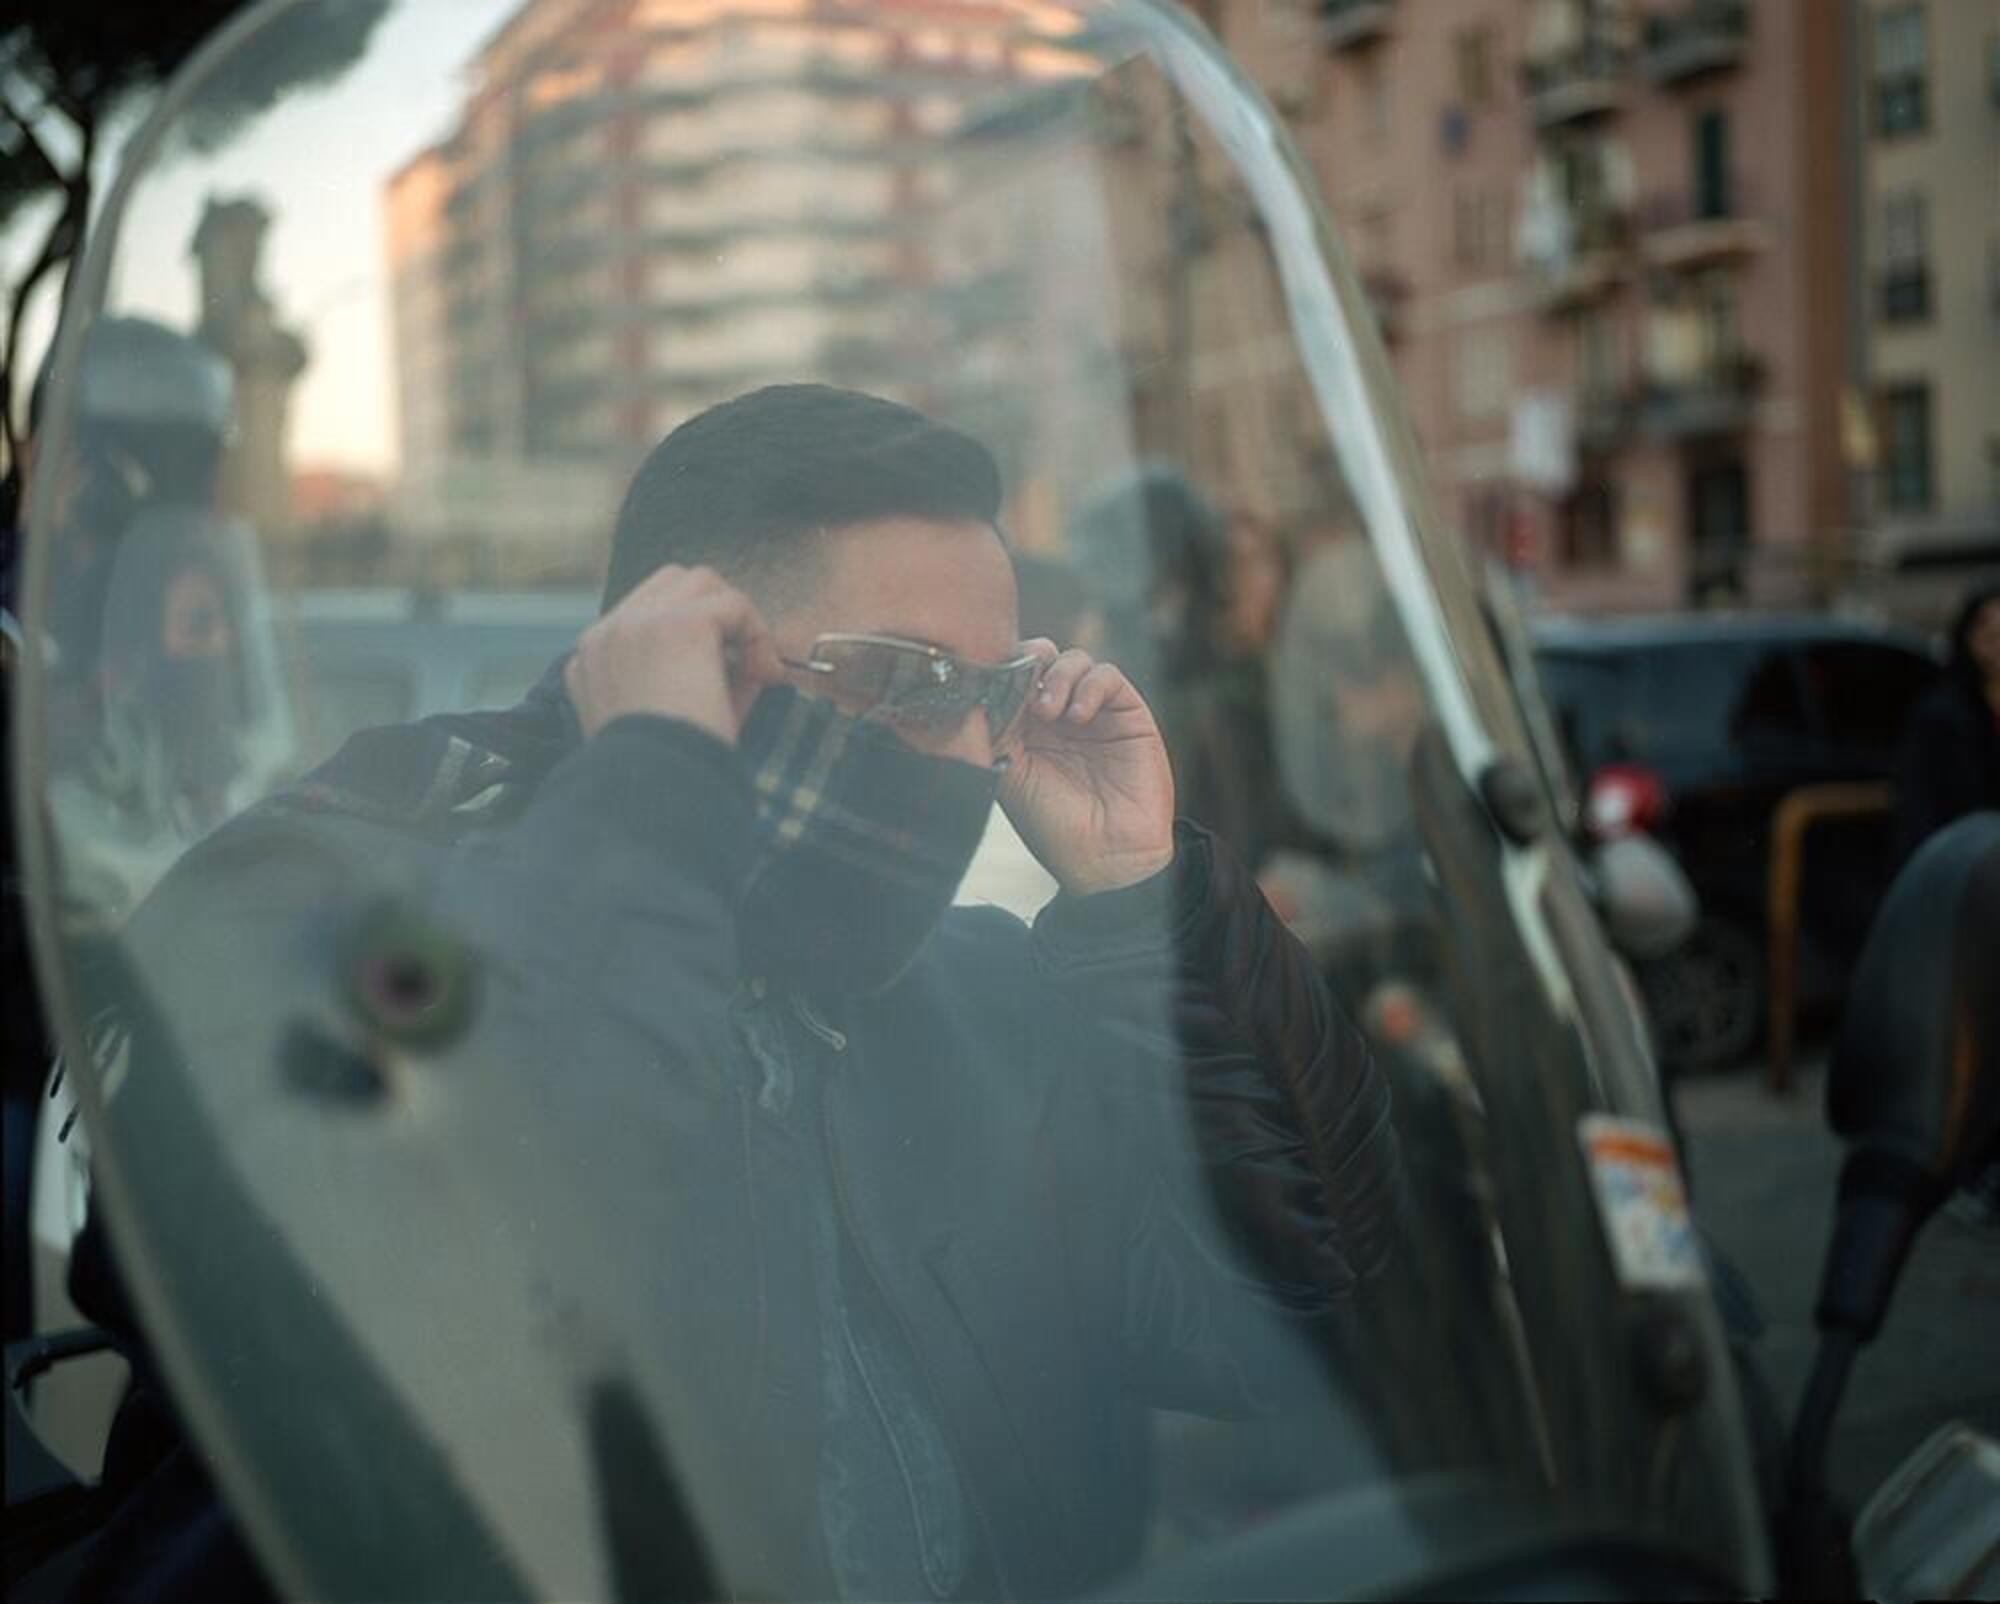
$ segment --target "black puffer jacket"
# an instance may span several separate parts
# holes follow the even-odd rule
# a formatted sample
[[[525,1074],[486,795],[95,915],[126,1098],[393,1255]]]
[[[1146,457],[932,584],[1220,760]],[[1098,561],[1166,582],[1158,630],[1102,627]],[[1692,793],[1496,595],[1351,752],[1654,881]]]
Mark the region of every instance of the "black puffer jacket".
[[[1386,1091],[1362,1040],[1233,857],[1184,824],[1175,866],[1148,883],[1088,898],[1058,897],[1030,929],[998,909],[955,909],[895,989],[806,1020],[838,1065],[826,1081],[824,1130],[843,1230],[913,1352],[972,1499],[990,1584],[1023,1595],[1082,1588],[1129,1561],[1143,1521],[1148,1406],[1232,1413],[1288,1398],[1276,1368],[1299,1360],[1284,1326],[1331,1312],[1393,1257],[1401,1186]],[[305,785],[221,831],[181,863],[132,924],[132,959],[158,999],[226,985],[241,1006],[183,1012],[177,1055],[220,1108],[295,1034],[299,998],[338,992],[310,970],[385,886],[476,953],[484,973],[472,1024],[441,1056],[440,1085],[493,1087],[476,1117],[496,1117],[506,1076],[567,1083],[608,1088],[605,1118],[645,1127],[646,1172],[587,1179],[635,1199],[628,1221],[603,1221],[604,1252],[633,1252],[663,1352],[699,1382],[700,1423],[676,1416],[665,1435],[689,1482],[756,1489],[757,1510],[712,1535],[740,1581],[785,1592],[828,1592],[824,1554],[814,1533],[818,1354],[809,1245],[824,1207],[758,1102],[729,1016],[742,991],[731,908],[749,847],[750,792],[737,754],[689,725],[625,718],[580,743],[553,680],[514,713],[450,718],[361,736]],[[476,1318],[472,1254],[438,1275],[428,1327]],[[567,1117],[552,1114],[520,1171],[523,1192],[540,1184]]]

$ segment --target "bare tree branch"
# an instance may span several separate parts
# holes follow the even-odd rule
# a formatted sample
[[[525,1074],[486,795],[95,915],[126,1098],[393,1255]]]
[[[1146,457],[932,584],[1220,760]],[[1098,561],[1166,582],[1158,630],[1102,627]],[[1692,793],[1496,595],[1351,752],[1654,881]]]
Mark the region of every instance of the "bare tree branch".
[[[89,211],[96,134],[94,120],[86,119],[79,126],[81,148],[77,171],[66,176],[49,163],[64,196],[62,208],[49,226],[34,260],[16,283],[10,287],[4,341],[0,341],[0,435],[7,447],[6,483],[18,490],[21,471],[20,450],[25,435],[17,419],[17,378],[23,322],[37,290],[49,275],[61,268],[66,286],[68,266],[81,251]],[[45,150],[23,123],[23,129],[42,161],[49,161]],[[9,116],[19,120],[10,102],[6,107]]]
[[[61,186],[64,182],[62,172],[42,143],[30,121],[17,109],[4,89],[0,89],[0,109],[19,131],[32,158],[42,170],[47,182]]]

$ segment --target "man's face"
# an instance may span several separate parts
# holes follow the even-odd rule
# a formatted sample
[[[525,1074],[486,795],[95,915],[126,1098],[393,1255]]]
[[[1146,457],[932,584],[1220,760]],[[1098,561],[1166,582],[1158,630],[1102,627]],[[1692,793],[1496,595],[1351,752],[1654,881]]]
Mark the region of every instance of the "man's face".
[[[1017,656],[1017,596],[1012,566],[996,533],[984,524],[895,519],[848,526],[819,537],[817,584],[806,598],[770,612],[768,619],[782,657],[805,661],[820,634],[851,633],[892,636],[937,647],[971,664],[999,664]],[[984,718],[975,713],[949,738],[932,741],[903,737],[929,753],[986,767],[996,756]],[[795,676],[800,689],[812,694],[817,689],[808,676]]]

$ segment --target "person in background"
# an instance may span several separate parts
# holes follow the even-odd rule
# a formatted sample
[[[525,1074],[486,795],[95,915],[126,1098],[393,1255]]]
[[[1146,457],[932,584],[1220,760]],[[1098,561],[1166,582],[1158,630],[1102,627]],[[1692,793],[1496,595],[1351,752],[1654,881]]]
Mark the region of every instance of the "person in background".
[[[1946,673],[1915,708],[1898,756],[1894,826],[1896,861],[1905,863],[1932,834],[1973,812],[2000,809],[2000,583],[1977,588],[1962,604],[1951,633]],[[2000,1224],[2000,1152],[1988,1152],[1984,1165],[1947,1208],[1955,1218],[1989,1230]]]
[[[1169,749],[1183,810],[1229,844],[1253,870],[1305,834],[1276,779],[1266,663],[1285,579],[1284,551],[1269,528],[1247,515],[1228,520],[1177,468],[1152,462],[1103,488],[1085,505],[1070,534],[1085,580],[1099,574],[1107,650],[1121,662],[1154,708]]]
[[[1989,584],[1975,591],[1962,605],[1951,632],[1947,670],[1940,682],[1916,705],[1899,753],[1896,772],[1895,852],[1899,863],[1906,860],[1931,834],[1971,812],[2000,808],[2000,584]]]
[[[1251,514],[1237,513],[1227,524],[1221,547],[1222,562],[1213,611],[1192,621],[1204,638],[1200,654],[1205,671],[1185,695],[1186,752],[1183,797],[1189,816],[1205,821],[1260,871],[1277,853],[1307,844],[1310,833],[1288,801],[1279,777],[1272,721],[1269,657],[1277,632],[1280,603],[1289,579],[1286,550],[1270,526]]]

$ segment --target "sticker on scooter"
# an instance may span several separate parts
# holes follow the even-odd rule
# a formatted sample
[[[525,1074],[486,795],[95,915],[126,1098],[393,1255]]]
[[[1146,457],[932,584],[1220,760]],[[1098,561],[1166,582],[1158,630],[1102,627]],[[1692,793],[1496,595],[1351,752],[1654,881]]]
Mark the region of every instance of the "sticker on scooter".
[[[1579,1120],[1578,1131],[1614,1266],[1624,1287],[1634,1290],[1679,1290],[1702,1286],[1705,1274],[1672,1144],[1660,1128],[1644,1121],[1593,1114]]]

